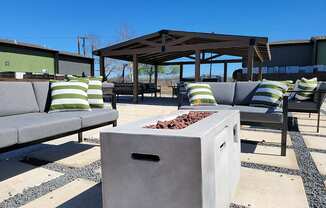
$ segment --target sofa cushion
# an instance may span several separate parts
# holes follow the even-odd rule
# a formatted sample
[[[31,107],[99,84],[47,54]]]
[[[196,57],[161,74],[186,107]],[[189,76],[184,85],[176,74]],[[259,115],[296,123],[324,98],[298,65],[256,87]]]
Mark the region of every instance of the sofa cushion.
[[[207,82],[211,87],[214,96],[218,104],[232,105],[234,100],[235,84],[234,82]]]
[[[230,105],[221,105],[219,104],[215,106],[182,106],[178,109],[183,110],[209,110],[213,111],[224,110],[232,109],[232,106]]]
[[[293,112],[302,111],[302,112],[313,111],[317,112],[318,110],[318,104],[316,102],[310,101],[306,101],[290,100],[288,103],[288,110]]]
[[[68,132],[77,130],[81,128],[81,119],[78,117],[71,117],[73,116],[68,117],[55,114],[41,113],[27,113],[29,114],[11,115],[13,116],[0,117],[0,126],[4,127],[13,128],[17,128],[18,132],[18,143],[24,143],[37,140],[48,137],[57,135]]]
[[[47,112],[49,109],[50,104],[51,100],[51,96],[49,88],[49,82],[47,81],[42,81],[37,82],[33,82],[33,86],[36,98],[40,111],[41,112]]]
[[[87,93],[88,87],[88,83],[87,83],[80,81],[57,81],[59,82],[54,82],[50,84],[51,92],[51,100],[50,111],[48,112],[69,111],[81,111],[83,110],[88,111],[90,110],[90,106],[89,106]]]
[[[240,119],[241,121],[250,122],[272,123],[282,123],[283,116],[282,111],[281,109],[257,107],[247,106],[241,106],[237,105],[232,107],[232,109],[239,110],[240,112]]]
[[[104,109],[94,109],[91,111],[83,111],[77,112],[79,111],[73,112],[62,112],[52,113],[58,115],[63,116],[68,118],[73,116],[74,117],[78,117],[82,120],[81,121],[82,128],[90,127],[93,126],[108,122],[114,121],[118,119],[118,111],[114,110]]]
[[[37,103],[32,85],[32,83],[28,82],[0,82],[0,116],[5,116],[18,114],[35,112],[39,112],[39,108]]]
[[[237,82],[236,81],[235,86],[234,105],[249,105],[251,102],[253,96],[254,96],[256,89],[259,86],[260,82]]]
[[[17,129],[13,128],[5,127],[0,127],[0,148],[1,148],[13,145],[18,143],[18,134]]]
[[[187,83],[186,86],[186,88],[190,104],[194,106],[201,105],[199,106],[206,105],[213,106],[217,105],[216,100],[212,92],[212,90],[209,84],[201,83]]]

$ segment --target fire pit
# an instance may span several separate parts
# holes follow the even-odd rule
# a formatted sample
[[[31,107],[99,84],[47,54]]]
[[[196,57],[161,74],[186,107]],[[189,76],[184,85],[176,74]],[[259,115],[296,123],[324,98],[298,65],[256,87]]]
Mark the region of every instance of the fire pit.
[[[186,114],[183,114],[179,116],[172,120],[163,121],[159,121],[155,124],[145,126],[145,128],[160,129],[181,129],[185,128],[190,125],[199,121],[213,114],[215,112],[208,112],[192,111]]]
[[[228,207],[239,179],[240,169],[239,111],[200,112],[196,111],[179,111],[173,114],[144,120],[113,128],[108,128],[101,132],[102,188],[103,207],[126,208],[133,207],[154,208],[197,208]]]

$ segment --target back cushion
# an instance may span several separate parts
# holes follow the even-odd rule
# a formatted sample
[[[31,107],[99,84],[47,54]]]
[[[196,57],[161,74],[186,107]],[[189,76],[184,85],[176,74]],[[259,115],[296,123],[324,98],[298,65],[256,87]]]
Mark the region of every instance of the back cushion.
[[[19,114],[35,112],[39,112],[39,108],[36,100],[33,88],[32,83],[28,82],[0,82],[0,116],[5,116]]]
[[[254,97],[255,92],[258,87],[260,82],[236,82],[235,91],[234,104],[237,105],[249,105],[251,102],[253,95]]]
[[[219,104],[232,105],[233,103],[235,87],[235,83],[231,82],[205,82],[205,83],[210,85],[215,98],[218,105]]]
[[[49,87],[49,82],[47,81],[43,82],[33,82],[33,86],[35,93],[36,98],[40,112],[46,112],[49,110],[51,99]]]

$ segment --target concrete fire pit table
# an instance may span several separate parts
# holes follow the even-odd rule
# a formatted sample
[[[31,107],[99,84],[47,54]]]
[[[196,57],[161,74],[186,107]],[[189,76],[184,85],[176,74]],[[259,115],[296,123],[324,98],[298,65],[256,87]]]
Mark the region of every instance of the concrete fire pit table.
[[[215,112],[211,115],[183,129],[152,129],[143,127],[155,124],[159,121],[165,121],[174,119],[180,115],[189,113],[189,111],[179,111],[170,115],[157,117],[136,122],[114,128],[107,128],[100,133],[101,141],[102,175],[102,195],[104,207],[123,208],[219,208],[228,207],[239,179],[240,171],[240,163],[239,112],[231,110]]]

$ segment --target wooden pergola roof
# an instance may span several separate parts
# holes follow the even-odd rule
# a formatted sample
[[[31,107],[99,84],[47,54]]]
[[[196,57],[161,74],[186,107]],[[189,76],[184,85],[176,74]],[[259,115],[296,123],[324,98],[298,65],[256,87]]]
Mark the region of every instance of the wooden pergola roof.
[[[254,50],[254,59],[258,61],[262,62],[271,58],[268,42],[268,38],[264,37],[246,36],[219,34],[212,33],[190,32],[167,30],[163,30],[146,35],[94,51],[94,55],[128,61],[133,61],[133,56],[136,55],[139,63],[157,65],[169,61],[184,57],[194,58],[192,55],[197,51],[204,53],[213,53],[217,56],[224,55],[229,55],[242,57],[244,59],[248,59],[248,52],[252,46]]]

